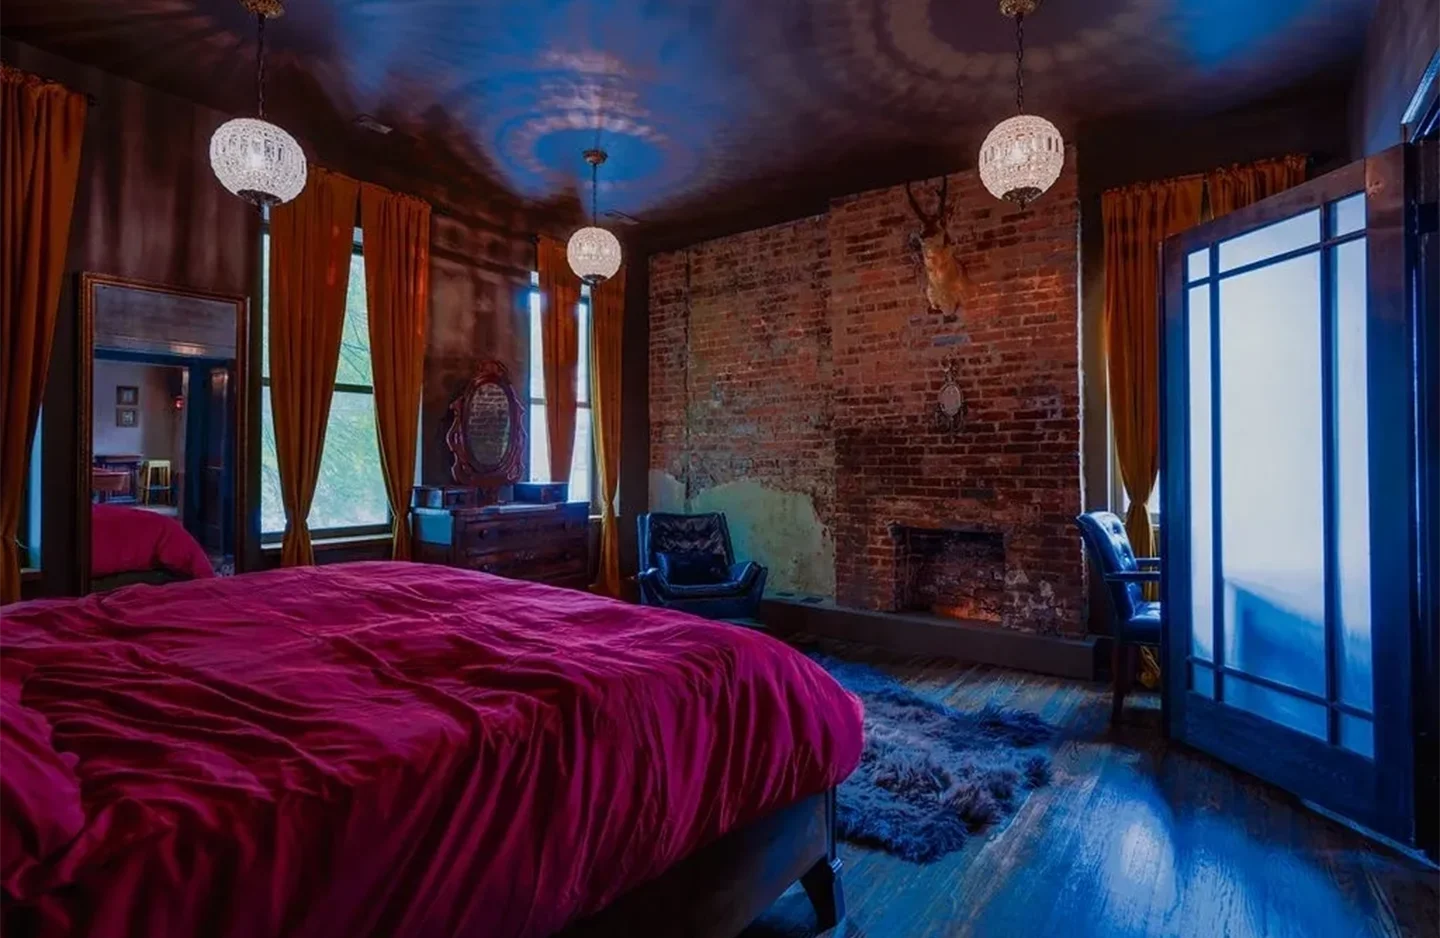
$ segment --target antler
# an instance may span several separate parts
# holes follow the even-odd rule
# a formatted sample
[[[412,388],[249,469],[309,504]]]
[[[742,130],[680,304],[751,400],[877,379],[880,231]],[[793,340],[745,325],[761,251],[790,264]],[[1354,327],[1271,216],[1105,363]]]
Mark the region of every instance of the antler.
[[[917,217],[923,222],[929,220],[929,216],[923,210],[916,199],[911,188],[911,182],[907,181],[905,184],[905,190],[910,206]]]

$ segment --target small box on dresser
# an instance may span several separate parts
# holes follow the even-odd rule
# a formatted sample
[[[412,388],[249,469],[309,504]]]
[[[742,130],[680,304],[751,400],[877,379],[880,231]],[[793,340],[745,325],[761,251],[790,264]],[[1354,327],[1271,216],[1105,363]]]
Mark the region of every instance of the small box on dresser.
[[[412,507],[412,523],[415,539],[415,558],[419,561],[475,570],[496,575],[579,589],[589,586],[589,504],[582,501],[553,504],[518,504],[444,508]]]

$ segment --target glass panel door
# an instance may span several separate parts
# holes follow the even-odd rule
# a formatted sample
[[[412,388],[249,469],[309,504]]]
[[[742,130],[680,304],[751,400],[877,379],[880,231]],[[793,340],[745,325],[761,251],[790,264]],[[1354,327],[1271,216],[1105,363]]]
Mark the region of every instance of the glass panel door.
[[[1387,208],[1403,189],[1404,161],[1395,153],[1352,166],[1172,238],[1165,247],[1162,482],[1167,727],[1174,736],[1396,839],[1413,840],[1408,655],[1391,660],[1380,648],[1408,652],[1413,616],[1405,576],[1415,567],[1410,530],[1389,520],[1414,487],[1406,440],[1412,429],[1403,265],[1391,262],[1399,232],[1381,223],[1404,216]]]

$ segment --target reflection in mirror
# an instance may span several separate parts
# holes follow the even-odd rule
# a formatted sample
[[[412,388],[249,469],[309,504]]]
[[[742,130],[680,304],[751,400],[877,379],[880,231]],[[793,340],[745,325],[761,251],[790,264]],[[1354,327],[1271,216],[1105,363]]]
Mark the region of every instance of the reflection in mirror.
[[[509,440],[509,402],[504,392],[495,384],[483,385],[470,399],[466,414],[466,436],[471,458],[476,468],[481,471],[494,471],[503,460]]]
[[[87,377],[90,412],[82,453],[91,499],[89,585],[95,592],[137,582],[162,583],[234,572],[244,536],[240,460],[244,401],[236,389],[243,387],[246,305],[243,298],[212,295],[86,273],[82,282],[82,375]]]
[[[451,421],[445,442],[452,453],[452,475],[456,482],[489,490],[516,481],[521,475],[525,444],[524,410],[504,365],[496,361],[481,362],[475,376],[449,407]]]

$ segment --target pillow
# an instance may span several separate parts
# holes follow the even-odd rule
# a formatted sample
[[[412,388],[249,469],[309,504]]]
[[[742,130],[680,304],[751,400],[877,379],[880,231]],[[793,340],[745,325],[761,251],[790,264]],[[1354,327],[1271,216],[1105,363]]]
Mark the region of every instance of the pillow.
[[[0,881],[11,895],[23,896],[29,892],[27,881],[40,874],[41,869],[76,837],[85,823],[79,781],[74,771],[75,756],[56,752],[51,743],[51,728],[42,714],[20,703],[20,683],[7,674],[0,700],[0,759],[5,771],[0,776]]]
[[[691,552],[658,552],[659,567],[663,580],[675,585],[709,585],[727,582],[729,578],[729,571],[722,557],[711,553]]]

